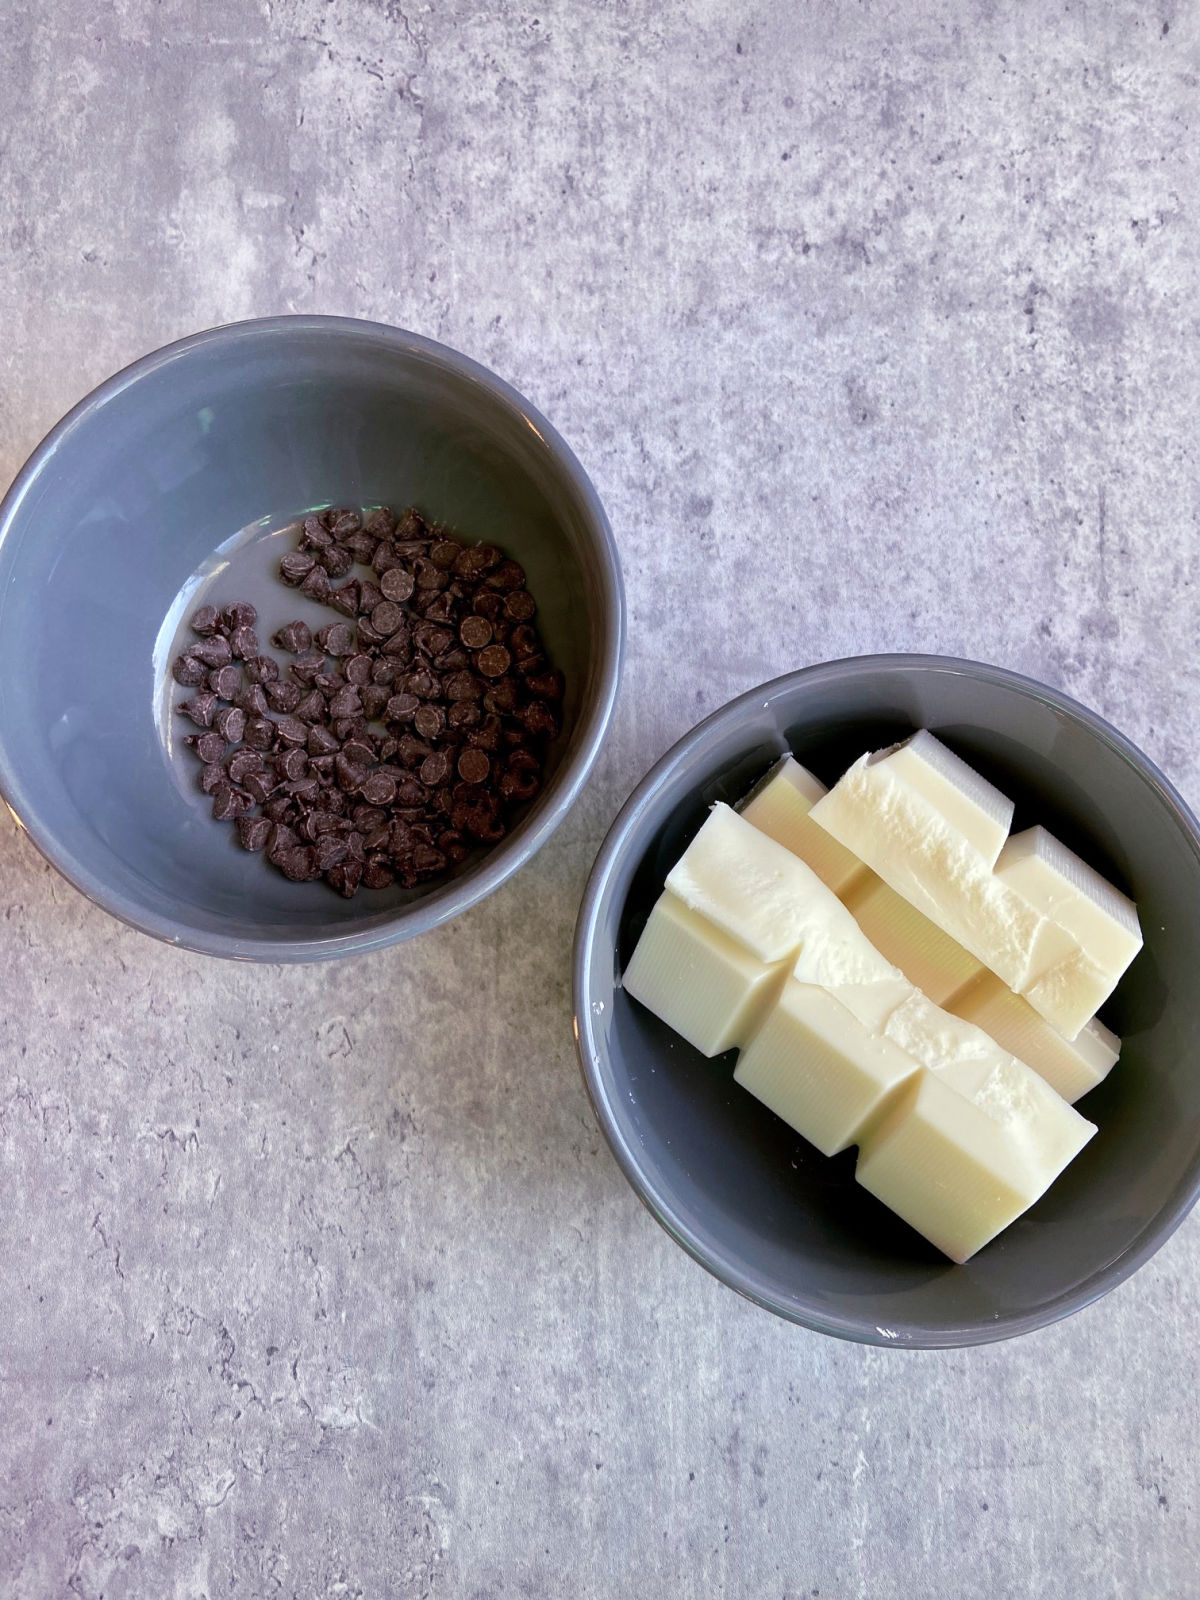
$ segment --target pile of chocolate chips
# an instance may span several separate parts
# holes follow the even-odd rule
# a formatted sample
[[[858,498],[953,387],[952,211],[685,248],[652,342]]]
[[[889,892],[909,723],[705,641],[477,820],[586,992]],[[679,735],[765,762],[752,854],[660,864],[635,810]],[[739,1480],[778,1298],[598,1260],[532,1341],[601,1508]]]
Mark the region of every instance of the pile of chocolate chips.
[[[282,581],[349,618],[312,631],[302,620],[287,623],[270,642],[292,658],[285,666],[260,650],[254,606],[202,607],[190,620],[196,638],[173,663],[174,680],[195,692],[175,708],[200,729],[185,740],[203,764],[199,780],[218,820],[235,820],[240,842],[297,882],[323,878],[342,894],[429,881],[506,835],[515,809],[538,793],[548,744],[558,733],[563,677],[546,662],[521,566],[490,545],[467,545],[408,510],[398,519],[386,507],[363,516],[353,509],[333,509],[305,518],[296,548],[280,560]]]

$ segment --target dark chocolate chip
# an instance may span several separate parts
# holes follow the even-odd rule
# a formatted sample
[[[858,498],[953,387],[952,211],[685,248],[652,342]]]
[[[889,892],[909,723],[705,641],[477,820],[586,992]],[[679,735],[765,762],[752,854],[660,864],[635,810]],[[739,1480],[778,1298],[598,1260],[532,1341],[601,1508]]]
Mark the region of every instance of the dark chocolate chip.
[[[446,714],[440,706],[427,703],[420,705],[413,718],[413,725],[416,733],[424,740],[436,740],[446,729]]]
[[[320,756],[336,754],[340,748],[339,742],[328,729],[320,726],[315,726],[310,729],[307,744],[307,751],[310,756]]]
[[[351,552],[341,545],[334,544],[319,553],[317,559],[330,578],[342,578],[350,571],[354,564],[354,558]]]
[[[287,744],[295,746],[301,746],[306,745],[309,731],[308,726],[295,715],[282,715],[276,721],[276,727],[280,738]]]
[[[332,542],[332,536],[318,515],[312,515],[304,519],[302,535],[302,544],[310,549],[317,550],[325,548]]]
[[[364,521],[363,526],[365,532],[377,539],[390,539],[396,530],[396,519],[389,507],[384,506],[371,511]]]
[[[320,602],[325,602],[330,598],[331,588],[328,575],[322,566],[314,565],[308,574],[300,585],[301,592]]]
[[[459,628],[459,636],[464,646],[474,650],[480,650],[489,645],[492,637],[492,625],[486,617],[473,614],[464,619]]]
[[[486,677],[493,679],[503,676],[507,671],[511,663],[510,651],[502,645],[492,644],[480,651],[475,663],[478,671]]]
[[[219,785],[226,784],[228,780],[222,764],[218,761],[202,766],[199,778],[199,786],[206,795],[211,795]]]
[[[355,860],[348,860],[330,868],[326,874],[326,879],[331,886],[346,898],[353,898],[362,880],[364,870],[362,864]]]
[[[221,620],[219,612],[215,606],[205,605],[200,608],[193,614],[189,625],[196,634],[206,636],[213,634],[219,629]]]
[[[464,549],[457,540],[449,539],[442,539],[433,545],[430,552],[430,559],[434,565],[442,569],[447,570],[454,567],[459,556]]]
[[[203,691],[193,696],[190,700],[181,701],[176,707],[177,712],[186,716],[194,723],[206,729],[212,725],[214,714],[218,703],[215,695],[208,691]]]
[[[470,783],[482,785],[486,782],[490,772],[490,762],[486,753],[481,749],[472,747],[463,751],[457,762],[457,770],[463,780]]]
[[[244,661],[243,671],[246,682],[267,685],[278,681],[280,674],[279,665],[273,657],[261,654]]]
[[[312,643],[312,635],[308,624],[301,620],[294,620],[279,629],[270,640],[274,646],[292,654],[300,654],[309,650]]]
[[[208,668],[216,668],[229,663],[232,657],[230,641],[223,634],[217,634],[211,637],[200,639],[189,646],[187,653],[204,664]]]
[[[215,820],[230,820],[243,814],[251,808],[254,802],[249,794],[228,784],[222,784],[214,789],[212,797],[212,814]]]
[[[385,857],[371,856],[364,865],[362,880],[363,886],[369,889],[380,889],[388,887],[394,882],[394,872]]]
[[[251,626],[239,626],[230,634],[229,647],[235,659],[246,661],[259,656],[259,645],[257,635]]]
[[[460,671],[449,675],[445,681],[444,688],[446,699],[453,701],[479,698],[483,691],[483,684],[470,671]]]
[[[412,574],[404,567],[398,563],[384,571],[380,578],[379,588],[387,601],[402,603],[408,600],[414,591],[415,581]]]
[[[356,618],[358,614],[360,586],[356,579],[331,590],[327,603],[347,617]]]
[[[236,824],[239,842],[246,851],[257,852],[264,850],[272,831],[272,825],[267,818],[243,815],[238,817]]]
[[[303,692],[297,683],[286,681],[268,685],[265,692],[269,707],[278,712],[288,713],[293,712],[302,699]]]
[[[269,705],[266,692],[261,684],[252,683],[245,686],[236,697],[236,705],[248,717],[261,718],[266,715]]]
[[[526,622],[532,619],[536,612],[536,605],[528,590],[518,589],[507,594],[504,603],[504,614],[513,622]]]
[[[227,743],[234,744],[240,743],[244,735],[246,720],[246,713],[237,706],[228,706],[216,712],[213,719],[213,724],[216,730]]]
[[[280,562],[280,575],[284,582],[294,587],[302,583],[315,567],[315,562],[313,556],[301,551],[285,553]]]
[[[337,657],[351,654],[354,649],[354,632],[347,622],[340,622],[330,624],[318,630],[315,636],[316,641],[327,654]]]
[[[371,626],[385,637],[392,635],[404,622],[404,613],[400,605],[385,599],[370,612]]]
[[[526,575],[520,564],[513,560],[508,559],[502,561],[494,570],[489,573],[486,581],[492,587],[502,591],[521,589],[525,587]]]
[[[205,682],[208,675],[203,663],[191,657],[181,655],[173,662],[172,673],[175,681],[185,687],[197,687]]]

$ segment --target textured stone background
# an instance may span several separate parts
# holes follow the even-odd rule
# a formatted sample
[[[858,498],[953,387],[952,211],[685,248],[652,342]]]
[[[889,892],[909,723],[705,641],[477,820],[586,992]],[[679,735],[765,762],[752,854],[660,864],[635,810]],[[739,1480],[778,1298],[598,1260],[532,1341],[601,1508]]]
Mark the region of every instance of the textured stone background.
[[[499,370],[556,421],[595,478],[625,559],[632,629],[623,697],[607,752],[573,818],[517,881],[440,934],[337,968],[251,970],[171,951],[112,922],[57,879],[6,819],[0,831],[0,1596],[581,1596],[1164,1598],[1196,1592],[1198,1226],[1192,1221],[1134,1281],[1073,1321],[1011,1345],[936,1356],[845,1347],[777,1323],[709,1280],[644,1215],[600,1142],[577,1075],[569,1032],[568,947],[582,881],[608,821],[645,766],[702,713],[777,671],[837,654],[914,647],[970,654],[1044,676],[1112,717],[1200,802],[1196,660],[1200,15],[1174,0],[732,3],[728,0],[529,0],[522,6],[351,0],[62,0],[0,12],[0,480],[88,387],[150,347],[213,322],[291,309],[383,318],[443,339]]]

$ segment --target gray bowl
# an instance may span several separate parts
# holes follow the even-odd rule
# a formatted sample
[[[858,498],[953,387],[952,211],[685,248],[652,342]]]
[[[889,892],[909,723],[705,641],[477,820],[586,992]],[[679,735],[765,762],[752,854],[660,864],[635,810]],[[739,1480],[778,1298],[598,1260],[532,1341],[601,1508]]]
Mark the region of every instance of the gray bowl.
[[[614,706],[623,641],[624,611],[617,556],[603,508],[579,463],[553,428],[512,389],[475,363],[433,342],[393,328],[338,318],[284,317],[210,330],[156,352],[116,375],[78,405],[36,449],[0,506],[0,791],[43,854],[81,890],[116,916],[163,939],[217,955],[276,961],[311,960],[384,946],[443,923],[494,889],[542,845],[572,804],[594,760]],[[546,648],[567,679],[562,732],[551,751],[545,787],[508,839],[452,879],[426,891],[383,890],[343,901],[322,884],[292,884],[237,847],[231,828],[212,822],[171,709],[170,662],[193,607],[245,598],[258,605],[262,638],[292,616],[337,620],[273,578],[288,523],[306,510],[330,504],[417,506],[467,539],[495,542],[526,566]]]
[[[576,1030],[584,1076],[600,1123],[629,1182],[669,1233],[718,1278],[766,1308],[815,1330],[868,1343],[924,1347],[977,1344],[1033,1330],[1083,1307],[1125,1279],[1163,1243],[1191,1207],[1200,1187],[1200,828],[1180,798],[1148,759],[1098,716],[1049,688],[1002,669],[944,658],[900,655],[851,659],[792,673],[738,698],[694,729],[658,763],[631,795],[600,851],[586,891],[577,929],[574,967]],[[1125,1040],[1118,1067],[1079,1104],[1100,1132],[1036,1206],[965,1266],[954,1266],[854,1182],[855,1151],[827,1160],[732,1081],[733,1053],[708,1061],[620,989],[619,979],[667,873],[717,800],[733,802],[788,748],[828,784],[864,749],[881,747],[921,726],[930,728],[1016,801],[1015,827],[1041,821],[1137,900],[1146,942],[1102,1016]]]

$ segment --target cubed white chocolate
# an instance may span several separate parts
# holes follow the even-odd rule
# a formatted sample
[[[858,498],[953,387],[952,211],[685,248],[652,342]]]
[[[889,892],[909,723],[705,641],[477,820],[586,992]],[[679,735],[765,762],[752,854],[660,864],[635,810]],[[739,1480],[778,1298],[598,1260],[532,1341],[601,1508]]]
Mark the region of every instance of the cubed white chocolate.
[[[791,756],[784,756],[756,786],[738,809],[744,819],[802,859],[833,892],[842,897],[853,883],[867,874],[861,860],[810,819],[811,808],[826,793],[825,786]]]
[[[894,777],[927,802],[990,866],[994,865],[1009,833],[1014,809],[1013,802],[932,734],[923,728],[884,756]]]
[[[867,872],[849,890],[844,901],[870,942],[932,1001],[941,1006],[984,970],[978,959],[872,872]]]
[[[1103,1080],[1119,1057],[1120,1039],[1096,1018],[1090,1019],[1073,1041],[1065,1039],[1020,996],[992,974],[986,972],[954,998],[949,1009],[982,1029],[1006,1050],[1037,1072],[1063,1099],[1072,1104]]]
[[[769,966],[666,891],[655,904],[622,980],[624,990],[651,1010],[708,1058],[742,1043],[753,1032],[786,975],[786,965]]]
[[[836,998],[823,988],[789,979],[756,1033],[741,1053],[734,1076],[736,1081],[827,1156],[856,1143],[864,1129],[902,1083],[917,1071],[916,1061],[885,1039],[874,1037]]]
[[[1095,1127],[1066,1104],[1034,1073],[975,1066],[942,1074],[922,1069],[862,1139],[856,1172],[861,1184],[955,1262],[965,1262],[1033,1204],[1095,1133]]]
[[[996,877],[1023,896],[1038,912],[1070,933],[1078,942],[1082,955],[1115,983],[1141,948],[1142,936],[1134,903],[1046,830],[1039,825],[1012,836],[1002,850],[996,866]]]

